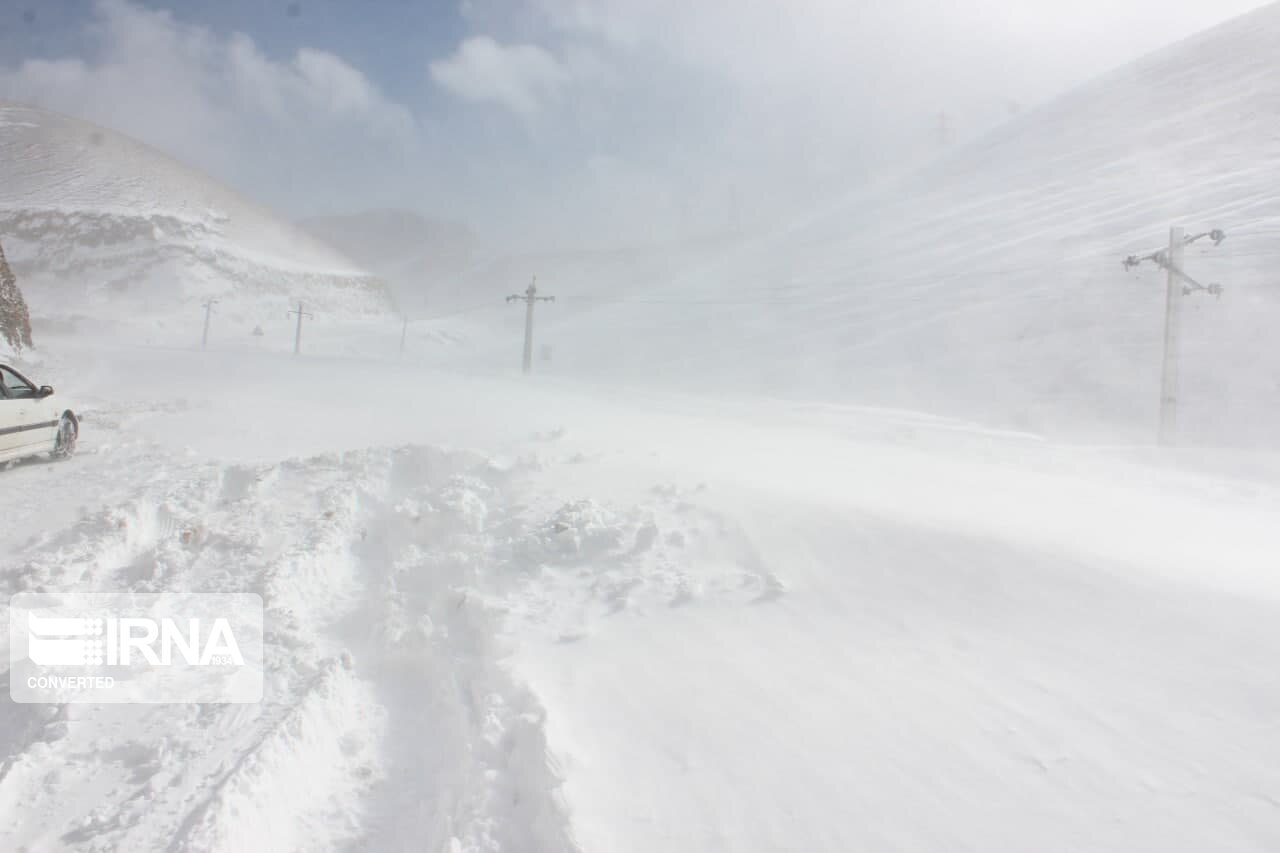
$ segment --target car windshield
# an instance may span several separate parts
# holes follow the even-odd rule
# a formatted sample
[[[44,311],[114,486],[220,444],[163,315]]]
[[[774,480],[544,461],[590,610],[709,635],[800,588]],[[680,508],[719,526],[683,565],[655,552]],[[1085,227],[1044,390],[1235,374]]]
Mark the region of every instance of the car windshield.
[[[779,851],[1280,851],[1280,275],[1280,0],[217,0],[0,0],[0,555],[8,693],[0,699],[0,851],[630,852]]]

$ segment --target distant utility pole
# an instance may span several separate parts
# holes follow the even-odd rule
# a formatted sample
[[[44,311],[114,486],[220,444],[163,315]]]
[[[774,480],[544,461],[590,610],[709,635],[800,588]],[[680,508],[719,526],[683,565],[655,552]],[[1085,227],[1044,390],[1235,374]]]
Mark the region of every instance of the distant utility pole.
[[[294,354],[299,355],[300,353],[303,319],[305,317],[311,320],[315,315],[304,311],[303,303],[300,301],[297,309],[286,312],[289,314],[297,314],[297,322],[295,338],[295,345]]]
[[[951,116],[945,112],[939,112],[935,133],[937,139],[942,146],[949,146],[952,142],[954,137],[953,130],[953,124]]]
[[[218,300],[211,298],[203,304],[205,311],[201,350],[207,349],[207,345],[210,326],[210,319],[213,306],[217,304]]]
[[[523,295],[516,294],[507,297],[506,302],[521,301],[526,302],[526,318],[523,357],[523,374],[530,374],[532,367],[534,307],[538,301],[554,302],[555,296],[545,297],[537,296],[536,281],[536,275]]]
[[[402,334],[400,339],[399,356],[403,361],[405,351],[408,323],[409,325],[409,319],[406,315],[403,319]]]
[[[1160,409],[1159,443],[1166,446],[1174,444],[1176,436],[1181,303],[1183,296],[1200,290],[1216,297],[1221,297],[1222,287],[1217,284],[1202,285],[1187,274],[1183,267],[1183,251],[1185,246],[1207,237],[1217,245],[1225,239],[1225,233],[1216,229],[1187,237],[1182,227],[1175,226],[1171,228],[1168,248],[1142,256],[1130,256],[1123,261],[1126,268],[1131,269],[1149,260],[1167,271],[1167,285]]]

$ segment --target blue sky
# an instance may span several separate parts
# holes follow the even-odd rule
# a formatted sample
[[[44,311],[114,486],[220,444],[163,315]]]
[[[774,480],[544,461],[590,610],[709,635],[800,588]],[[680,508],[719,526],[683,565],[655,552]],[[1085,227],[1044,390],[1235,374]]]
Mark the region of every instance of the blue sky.
[[[285,60],[300,47],[308,46],[335,53],[380,82],[394,98],[414,99],[431,94],[422,84],[421,73],[424,56],[448,52],[468,31],[458,0],[388,0],[369,2],[354,0],[187,0],[175,3],[140,0],[135,5],[156,10],[170,10],[178,20],[201,25],[226,37],[235,32],[249,33],[267,56]],[[91,50],[82,27],[94,18],[96,0],[41,0],[26,2],[4,2],[6,24],[0,32],[6,60],[62,56]]]
[[[1164,44],[1259,5],[1258,0],[1076,0],[1070,3],[1017,0],[211,0],[0,0],[0,96],[76,114],[136,136],[290,216],[397,206],[467,222],[490,242],[540,249],[631,244],[718,233],[733,225],[777,223],[882,171],[937,153],[940,113],[961,138],[978,134],[1028,106]]]

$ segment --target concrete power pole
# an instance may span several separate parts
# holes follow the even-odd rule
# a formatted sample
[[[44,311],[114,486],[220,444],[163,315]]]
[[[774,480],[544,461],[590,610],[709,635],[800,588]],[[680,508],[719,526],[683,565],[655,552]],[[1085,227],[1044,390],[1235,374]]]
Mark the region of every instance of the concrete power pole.
[[[1157,251],[1141,257],[1129,256],[1124,262],[1125,268],[1133,268],[1145,261],[1152,261],[1167,272],[1167,288],[1160,404],[1159,443],[1165,446],[1172,445],[1176,441],[1181,307],[1182,297],[1196,291],[1202,291],[1219,298],[1223,290],[1219,284],[1202,285],[1186,273],[1183,266],[1184,247],[1207,236],[1217,246],[1226,238],[1225,233],[1217,229],[1187,237],[1183,228],[1175,226],[1170,229],[1169,245],[1167,249]]]
[[[1181,305],[1183,292],[1179,272],[1182,268],[1185,233],[1183,228],[1175,226],[1170,229],[1169,247],[1167,253],[1167,286],[1160,408],[1159,443],[1167,446],[1173,443],[1176,432],[1177,406],[1178,362]]]
[[[205,311],[201,350],[207,349],[207,345],[210,326],[210,319],[213,306],[217,304],[218,300],[211,298],[203,304]]]
[[[314,318],[313,314],[304,311],[303,303],[300,301],[297,309],[286,312],[289,314],[297,314],[297,324],[296,329],[294,354],[299,356],[300,352],[303,321],[304,317],[309,318]]]
[[[523,373],[527,375],[532,371],[534,307],[538,301],[554,302],[555,296],[541,297],[537,296],[536,281],[536,275],[523,295],[516,294],[507,297],[507,302],[522,301],[526,302],[526,318],[523,357]]]

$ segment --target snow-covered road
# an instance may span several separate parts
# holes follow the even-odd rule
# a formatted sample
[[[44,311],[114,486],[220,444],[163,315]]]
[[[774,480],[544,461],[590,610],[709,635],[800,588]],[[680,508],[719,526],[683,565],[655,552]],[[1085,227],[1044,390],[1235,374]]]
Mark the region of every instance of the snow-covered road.
[[[1267,454],[1070,447],[910,413],[614,391],[349,361],[119,349],[85,353],[69,342],[46,368],[56,386],[85,400],[84,454],[64,465],[22,464],[2,473],[0,563],[5,589],[252,591],[267,600],[268,700],[260,706],[0,706],[0,849],[559,850],[1271,850],[1280,844],[1280,564],[1280,464]]]

